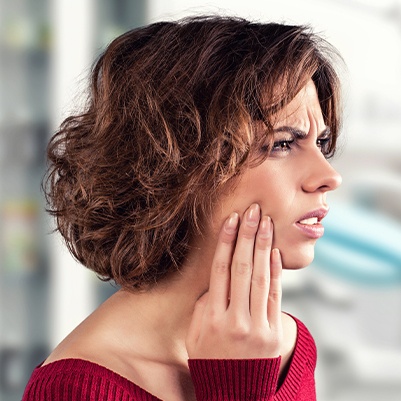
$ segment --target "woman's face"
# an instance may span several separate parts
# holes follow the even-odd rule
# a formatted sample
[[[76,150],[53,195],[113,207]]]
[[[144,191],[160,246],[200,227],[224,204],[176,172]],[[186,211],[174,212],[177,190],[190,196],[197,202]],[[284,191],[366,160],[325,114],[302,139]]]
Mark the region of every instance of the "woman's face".
[[[221,215],[218,223],[220,227],[223,221],[232,211],[236,211],[241,215],[253,202],[260,205],[262,213],[271,216],[274,226],[274,239],[273,246],[279,248],[282,255],[284,268],[293,269],[304,267],[312,262],[314,255],[314,246],[318,238],[323,235],[323,227],[320,221],[329,209],[326,198],[327,192],[334,190],[341,184],[341,177],[327,161],[322,151],[328,142],[329,132],[324,122],[314,83],[310,81],[288,105],[278,113],[275,126],[274,147],[270,156],[261,164],[244,172],[232,192],[221,201]]]

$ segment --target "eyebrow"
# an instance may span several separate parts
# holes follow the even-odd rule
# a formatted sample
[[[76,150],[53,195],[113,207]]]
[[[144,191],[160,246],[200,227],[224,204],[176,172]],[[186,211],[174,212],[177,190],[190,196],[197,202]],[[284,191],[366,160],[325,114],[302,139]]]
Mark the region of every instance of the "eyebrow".
[[[299,140],[305,139],[308,135],[306,132],[297,128],[289,126],[282,126],[273,130],[273,132],[288,132],[295,138]],[[320,138],[329,136],[331,132],[329,127],[327,127],[317,136]]]

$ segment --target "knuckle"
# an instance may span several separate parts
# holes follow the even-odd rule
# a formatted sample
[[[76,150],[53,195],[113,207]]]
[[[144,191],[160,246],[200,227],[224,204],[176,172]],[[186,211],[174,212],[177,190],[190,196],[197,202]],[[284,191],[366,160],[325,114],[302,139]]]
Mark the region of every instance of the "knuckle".
[[[246,275],[251,273],[252,269],[252,265],[250,262],[244,261],[238,261],[234,263],[234,271],[236,274],[241,276]]]
[[[234,233],[231,234],[231,233],[224,232],[221,236],[221,242],[225,244],[231,245],[235,242],[236,236],[236,234]]]
[[[255,275],[255,273],[252,277],[252,286],[256,286],[257,288],[264,289],[268,289],[270,286],[270,278],[264,275]]]
[[[281,349],[282,341],[282,337],[277,333],[273,330],[264,329],[254,330],[252,337],[252,342],[256,348],[266,350],[270,350],[270,352],[274,352]]]
[[[216,261],[215,264],[214,268],[217,274],[227,274],[231,268],[230,263],[229,263],[225,261]]]
[[[264,347],[268,344],[270,343],[270,342],[266,335],[266,330],[262,331],[263,330],[255,330],[253,333],[252,337],[252,341],[256,346],[260,348]]]
[[[219,327],[220,324],[221,326],[221,316],[214,306],[209,306],[207,310],[208,318],[208,322],[213,326]]]
[[[261,235],[257,237],[256,242],[256,248],[263,250],[267,250],[270,249],[272,243],[271,238],[272,237],[267,237],[263,235]]]
[[[249,337],[250,331],[249,327],[243,322],[238,320],[237,319],[230,327],[230,334],[231,338],[236,339],[234,340],[242,341]]]
[[[215,334],[219,332],[221,328],[221,322],[214,318],[212,318],[208,320],[207,325],[208,331],[211,335]]]
[[[256,233],[256,227],[253,231],[253,229],[246,228],[248,229],[244,229],[240,234],[240,235],[243,239],[250,240],[254,241]]]
[[[278,289],[274,289],[276,290],[271,290],[269,293],[269,301],[277,302],[281,300],[282,295],[282,291]]]

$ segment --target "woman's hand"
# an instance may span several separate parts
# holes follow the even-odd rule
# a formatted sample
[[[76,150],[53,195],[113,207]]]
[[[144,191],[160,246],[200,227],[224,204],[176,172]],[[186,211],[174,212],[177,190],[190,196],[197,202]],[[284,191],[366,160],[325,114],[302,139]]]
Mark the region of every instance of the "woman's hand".
[[[260,206],[253,203],[245,213],[239,228],[239,216],[235,213],[231,214],[224,224],[220,234],[212,265],[209,291],[197,301],[187,338],[187,350],[190,359],[239,359],[274,358],[279,356],[282,341],[281,302],[281,258],[278,249],[271,249],[272,245],[273,229],[271,219],[267,216],[260,216]]]

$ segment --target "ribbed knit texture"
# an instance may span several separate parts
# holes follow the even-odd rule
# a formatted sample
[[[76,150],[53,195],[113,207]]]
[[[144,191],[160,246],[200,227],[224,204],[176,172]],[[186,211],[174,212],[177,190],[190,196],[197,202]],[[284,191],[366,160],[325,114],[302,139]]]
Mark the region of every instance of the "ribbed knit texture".
[[[316,401],[314,371],[316,364],[316,349],[314,341],[306,327],[298,320],[294,318],[297,323],[298,333],[294,352],[284,381],[277,391],[277,383],[280,358],[268,359],[240,360],[189,360],[190,371],[198,401],[247,401],[258,400],[271,401]],[[27,385],[22,401],[155,401],[160,400],[132,382],[104,367],[91,362],[78,359],[64,359],[35,369]]]
[[[136,400],[145,401],[156,401],[158,399],[127,379],[101,366],[91,362],[77,359],[64,359],[35,369],[25,391],[22,401],[132,401]]]
[[[303,323],[292,315],[297,324],[297,339],[295,348],[292,356],[290,365],[285,380],[276,393],[274,399],[276,401],[315,401],[316,399],[314,372],[317,360],[317,352],[315,343],[310,333]]]
[[[253,400],[257,401],[266,400],[273,400],[277,385],[281,357],[272,359],[234,360],[189,360],[189,366],[195,389],[196,395],[198,401],[209,401]]]

